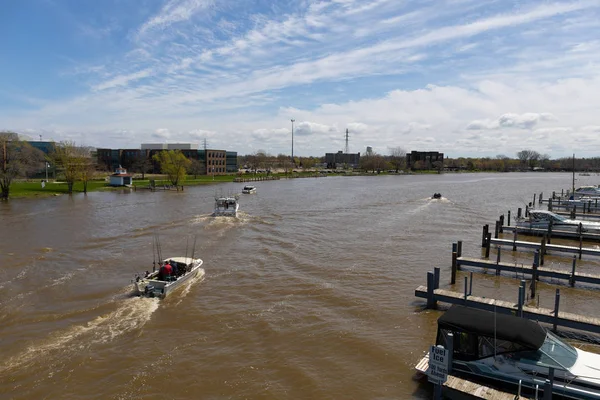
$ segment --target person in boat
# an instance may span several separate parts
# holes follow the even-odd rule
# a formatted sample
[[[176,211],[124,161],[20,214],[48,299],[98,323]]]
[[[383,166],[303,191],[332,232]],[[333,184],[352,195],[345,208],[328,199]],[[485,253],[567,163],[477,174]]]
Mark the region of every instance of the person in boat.
[[[176,262],[170,261],[170,264],[172,268],[172,276],[176,278],[179,276],[179,270],[178,266]]]
[[[172,267],[169,260],[167,260],[163,266],[159,269],[159,280],[167,281],[169,278],[172,274]]]

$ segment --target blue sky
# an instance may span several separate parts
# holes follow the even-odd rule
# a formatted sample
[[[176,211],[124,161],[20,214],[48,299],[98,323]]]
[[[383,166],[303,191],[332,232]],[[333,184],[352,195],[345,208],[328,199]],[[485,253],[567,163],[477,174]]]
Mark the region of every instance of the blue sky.
[[[343,149],[344,131],[350,129],[350,151],[363,153],[367,145],[383,155],[398,147],[408,150],[439,150],[451,157],[514,155],[518,151],[529,148],[551,157],[600,155],[600,115],[598,111],[600,87],[600,0],[560,1],[506,0],[300,0],[296,1],[236,0],[6,0],[0,4],[0,130],[11,130],[36,139],[68,140],[95,147],[138,148],[141,143],[207,141],[209,146],[249,154],[261,149],[275,155],[291,151],[291,118],[294,118],[294,155],[318,155]]]

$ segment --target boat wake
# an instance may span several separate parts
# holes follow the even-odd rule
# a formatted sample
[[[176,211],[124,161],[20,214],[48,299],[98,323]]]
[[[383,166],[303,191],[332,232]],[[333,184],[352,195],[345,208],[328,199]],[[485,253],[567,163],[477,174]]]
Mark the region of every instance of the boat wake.
[[[104,315],[99,316],[85,324],[74,325],[61,332],[55,332],[48,335],[48,340],[32,344],[23,352],[7,359],[0,364],[0,375],[5,375],[10,371],[29,366],[37,362],[41,365],[58,364],[60,360],[75,354],[94,345],[106,343],[127,332],[143,327],[150,319],[153,313],[158,309],[159,299],[153,298],[134,297],[136,298],[121,299],[120,304],[116,309]]]
[[[189,293],[194,285],[198,282],[203,281],[205,276],[205,271],[202,267],[198,271],[197,275],[188,281],[184,283],[179,293],[174,293],[175,296],[177,296],[177,301],[175,305],[178,306],[185,298]]]

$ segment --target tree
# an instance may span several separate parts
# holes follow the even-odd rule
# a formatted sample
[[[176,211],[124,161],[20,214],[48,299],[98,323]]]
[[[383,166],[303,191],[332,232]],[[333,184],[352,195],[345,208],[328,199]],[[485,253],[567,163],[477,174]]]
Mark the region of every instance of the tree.
[[[88,182],[93,179],[96,171],[96,164],[91,156],[91,148],[81,147],[76,148],[76,153],[79,153],[79,159],[80,167],[79,172],[80,176],[79,177],[83,184],[83,193],[87,193]]]
[[[162,151],[154,155],[153,157],[160,165],[161,171],[166,174],[173,186],[178,186],[179,183],[184,181],[186,176],[186,172],[192,162],[179,150],[171,150],[169,151]]]
[[[44,162],[43,153],[39,150],[34,148],[24,141],[20,141],[17,134],[13,132],[0,132],[0,199],[8,199],[10,191],[10,185],[15,178],[26,176],[26,174],[39,168],[40,163]]]
[[[131,166],[134,172],[142,173],[141,174],[141,179],[145,179],[145,173],[149,172],[152,168],[153,166],[151,160],[145,155],[147,154],[140,154],[139,156],[135,158]]]
[[[406,150],[405,150],[401,147],[395,147],[390,149],[390,155],[391,157],[390,161],[393,166],[395,169],[396,173],[398,173],[400,169],[401,169],[405,168],[406,162]]]
[[[64,141],[56,145],[53,152],[49,156],[56,166],[63,174],[68,187],[68,193],[72,195],[74,183],[81,178],[85,164],[83,148],[77,147],[73,141]]]
[[[202,175],[206,174],[206,169],[203,162],[199,160],[194,159],[190,161],[190,164],[188,168],[188,173],[194,175],[194,179],[196,179],[198,175]]]

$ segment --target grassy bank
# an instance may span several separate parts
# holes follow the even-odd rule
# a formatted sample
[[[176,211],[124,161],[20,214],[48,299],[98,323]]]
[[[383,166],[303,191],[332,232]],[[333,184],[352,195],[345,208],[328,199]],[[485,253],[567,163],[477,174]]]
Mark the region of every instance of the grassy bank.
[[[40,180],[35,181],[13,181],[10,187],[10,198],[44,197],[57,195],[68,194],[68,187],[67,183],[58,181],[49,181],[43,188]],[[185,186],[192,186],[228,182],[232,182],[239,175],[218,175],[216,176],[188,176],[185,181],[179,184]],[[172,183],[162,175],[148,175],[143,179],[133,179],[133,185],[137,187],[148,187],[150,184],[150,179],[154,179],[156,186],[169,185]],[[109,186],[105,178],[88,181],[87,192],[92,192],[104,190],[121,190],[125,188],[121,187],[115,187]],[[83,193],[83,182],[76,182],[73,187],[73,193]],[[241,177],[263,177],[268,176],[265,174],[242,174]],[[286,174],[271,174],[278,177],[285,178]],[[309,173],[298,173],[299,176],[311,174]]]

